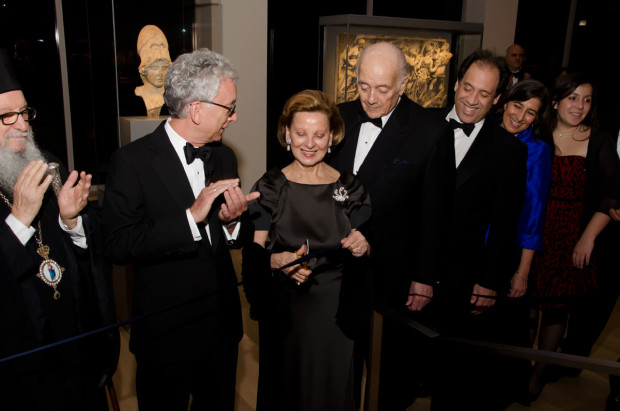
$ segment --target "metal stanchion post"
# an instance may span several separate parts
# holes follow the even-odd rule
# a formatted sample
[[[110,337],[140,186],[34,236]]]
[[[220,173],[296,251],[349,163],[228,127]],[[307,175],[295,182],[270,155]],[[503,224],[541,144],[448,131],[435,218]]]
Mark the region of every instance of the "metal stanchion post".
[[[371,323],[371,332],[369,348],[369,361],[367,365],[367,380],[364,398],[364,411],[378,411],[379,381],[380,371],[382,335],[383,321],[383,315],[373,310],[373,313]]]

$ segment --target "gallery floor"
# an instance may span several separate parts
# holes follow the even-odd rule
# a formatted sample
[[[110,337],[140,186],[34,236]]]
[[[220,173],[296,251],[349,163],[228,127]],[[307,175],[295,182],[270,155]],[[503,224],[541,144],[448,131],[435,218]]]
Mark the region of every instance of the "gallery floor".
[[[506,411],[549,411],[553,410],[574,411],[602,411],[609,391],[608,379],[606,375],[585,370],[579,378],[564,378],[556,382],[547,384],[539,399],[528,408],[516,403],[510,406]],[[237,393],[235,411],[255,411],[258,370],[258,331],[256,322],[248,318],[248,305],[242,296],[245,334],[239,347],[239,356],[237,378]],[[134,411],[138,410],[135,394],[135,361],[127,346],[129,335],[125,329],[121,329],[122,349],[118,370],[114,377],[114,384],[121,411]],[[605,330],[593,350],[592,357],[614,361],[620,357],[620,304],[618,304]],[[406,411],[430,411],[430,398],[420,398]]]

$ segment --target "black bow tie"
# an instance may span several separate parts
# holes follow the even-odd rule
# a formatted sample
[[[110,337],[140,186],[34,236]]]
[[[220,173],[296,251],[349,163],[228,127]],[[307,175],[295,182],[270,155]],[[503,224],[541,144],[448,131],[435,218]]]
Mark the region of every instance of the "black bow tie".
[[[187,164],[191,164],[194,160],[194,159],[199,158],[206,164],[209,159],[211,155],[211,148],[207,146],[198,147],[198,148],[194,147],[191,143],[187,142],[184,148],[185,157],[186,157]]]
[[[466,135],[466,136],[470,136],[475,127],[475,124],[469,123],[461,123],[452,118],[448,120],[453,129],[461,128]]]
[[[382,121],[381,117],[375,118],[373,119],[369,118],[369,117],[363,109],[361,109],[360,112],[360,119],[361,123],[370,122],[379,128],[382,129]]]

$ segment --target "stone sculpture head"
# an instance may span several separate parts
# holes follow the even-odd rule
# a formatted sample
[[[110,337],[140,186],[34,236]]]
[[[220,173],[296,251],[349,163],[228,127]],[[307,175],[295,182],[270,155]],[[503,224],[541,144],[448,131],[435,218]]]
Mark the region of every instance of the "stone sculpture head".
[[[143,98],[147,111],[147,117],[158,117],[163,104],[164,82],[171,61],[168,48],[168,43],[164,34],[159,28],[153,25],[147,25],[142,28],[139,34],[137,42],[137,50],[141,60],[139,68],[139,72],[144,85],[136,88],[135,94]]]

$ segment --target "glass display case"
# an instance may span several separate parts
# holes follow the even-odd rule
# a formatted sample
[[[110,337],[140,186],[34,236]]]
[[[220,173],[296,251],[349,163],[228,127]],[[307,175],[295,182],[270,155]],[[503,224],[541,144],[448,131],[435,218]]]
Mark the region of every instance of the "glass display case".
[[[356,71],[359,55],[364,47],[379,41],[387,41],[395,44],[403,50],[406,59],[409,79],[405,92],[409,98],[425,107],[445,107],[451,92],[449,85],[455,74],[457,65],[465,56],[475,49],[481,47],[483,27],[482,23],[464,23],[460,22],[352,15],[322,16],[319,23],[321,33],[320,77],[323,91],[331,95],[339,103],[357,98]]]

